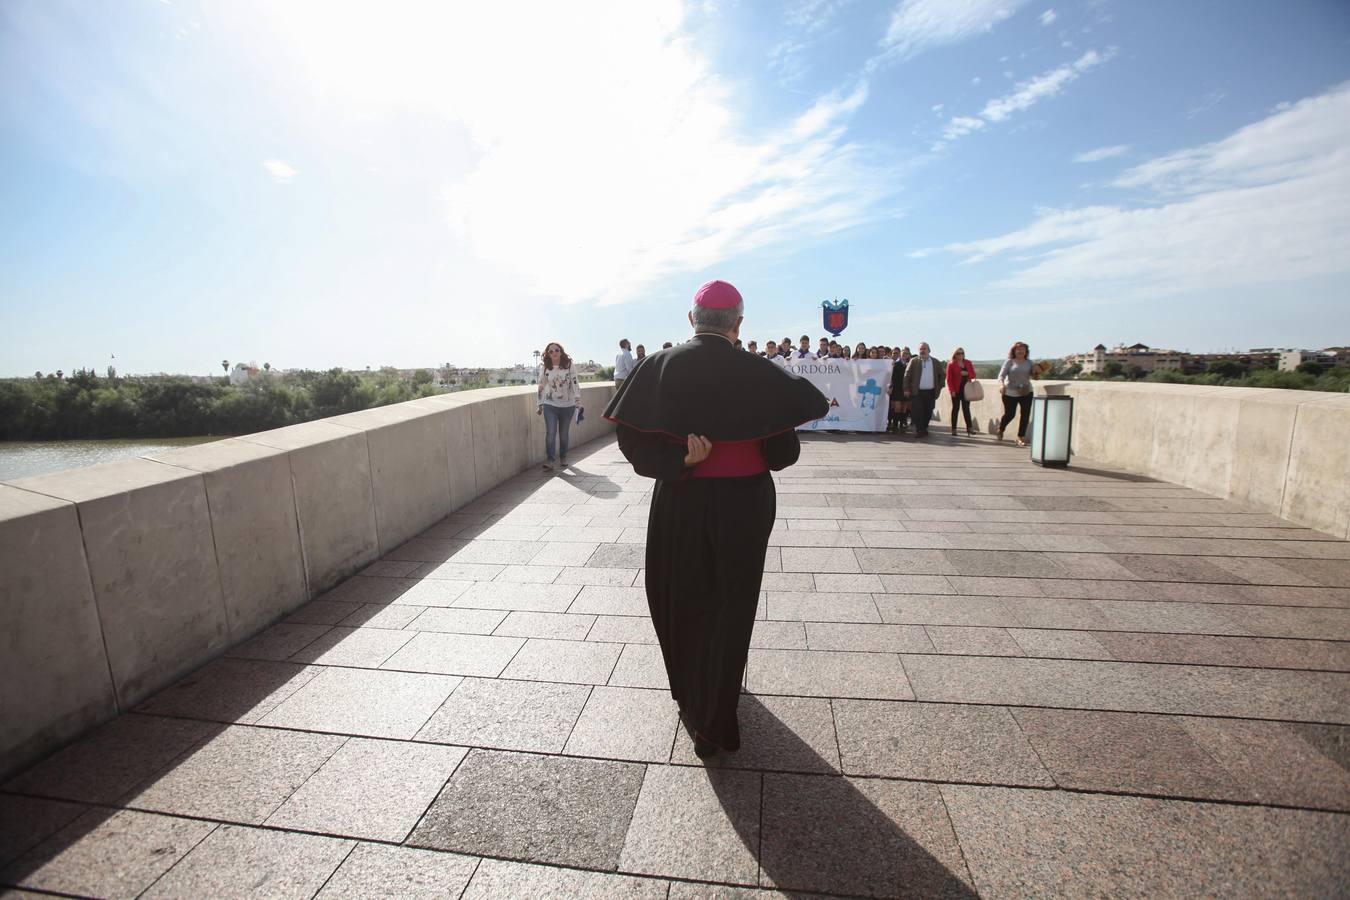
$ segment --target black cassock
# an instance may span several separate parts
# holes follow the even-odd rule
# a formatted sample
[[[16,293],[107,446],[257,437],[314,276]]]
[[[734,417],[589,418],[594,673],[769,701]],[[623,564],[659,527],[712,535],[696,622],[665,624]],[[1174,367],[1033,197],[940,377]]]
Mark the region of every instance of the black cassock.
[[[816,387],[763,357],[736,349],[723,337],[706,334],[644,358],[622,384],[604,415],[617,424],[619,447],[639,475],[656,479],[649,519],[645,566],[647,598],[673,694],[686,727],[723,749],[736,750],[740,743],[736,712],[757,606],[765,555],[776,512],[776,494],[770,473],[699,478],[698,466],[687,470],[683,463],[690,433],[709,438],[715,446],[707,464],[726,471],[740,471],[747,456],[763,461],[758,467],[778,471],[796,462],[801,448],[794,427],[827,414],[828,402]]]

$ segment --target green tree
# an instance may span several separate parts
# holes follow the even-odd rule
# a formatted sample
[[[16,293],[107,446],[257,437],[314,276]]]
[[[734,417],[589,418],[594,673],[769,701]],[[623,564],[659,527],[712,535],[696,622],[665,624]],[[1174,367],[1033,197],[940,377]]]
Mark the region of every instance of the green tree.
[[[1236,378],[1241,377],[1244,373],[1243,367],[1237,362],[1230,360],[1220,360],[1216,361],[1211,361],[1206,368],[1206,374],[1216,375],[1226,378]]]
[[[1300,363],[1295,369],[1296,372],[1311,375],[1315,377],[1322,375],[1324,370],[1322,365],[1313,360],[1309,360]]]
[[[1119,378],[1123,376],[1125,372],[1125,368],[1123,364],[1115,359],[1106,363],[1103,372],[1104,376],[1110,379]]]
[[[423,385],[431,384],[436,378],[431,371],[427,369],[419,369],[415,371],[412,379],[412,383],[415,387],[419,387]]]

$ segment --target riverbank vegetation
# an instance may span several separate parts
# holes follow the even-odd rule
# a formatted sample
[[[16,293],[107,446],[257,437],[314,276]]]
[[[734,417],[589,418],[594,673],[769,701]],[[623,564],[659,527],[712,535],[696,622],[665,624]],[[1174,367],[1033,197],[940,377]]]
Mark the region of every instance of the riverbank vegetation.
[[[207,379],[182,376],[102,377],[83,369],[70,376],[52,375],[36,378],[0,380],[0,440],[57,440],[119,438],[156,438],[246,434],[442,393],[446,390],[431,379],[405,379],[391,373],[359,373],[335,369],[324,372],[306,371],[267,374],[233,386],[224,379]]]

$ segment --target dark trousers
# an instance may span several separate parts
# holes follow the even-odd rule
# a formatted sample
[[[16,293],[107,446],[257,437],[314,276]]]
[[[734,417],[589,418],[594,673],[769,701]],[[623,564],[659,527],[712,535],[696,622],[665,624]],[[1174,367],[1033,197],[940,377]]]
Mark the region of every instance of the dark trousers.
[[[927,435],[933,412],[936,405],[937,389],[919,389],[914,392],[912,405],[913,420],[917,435]]]
[[[1033,397],[1029,394],[1021,397],[1011,397],[1004,395],[1002,399],[1004,411],[999,427],[1000,434],[1004,431],[1015,415],[1020,411],[1018,426],[1018,438],[1025,438]]]
[[[973,430],[973,427],[969,401],[965,399],[963,390],[965,382],[963,379],[962,385],[962,389],[951,395],[952,404],[951,419],[951,425],[954,432],[957,426],[957,416],[958,410],[963,413],[967,429],[969,431]]]

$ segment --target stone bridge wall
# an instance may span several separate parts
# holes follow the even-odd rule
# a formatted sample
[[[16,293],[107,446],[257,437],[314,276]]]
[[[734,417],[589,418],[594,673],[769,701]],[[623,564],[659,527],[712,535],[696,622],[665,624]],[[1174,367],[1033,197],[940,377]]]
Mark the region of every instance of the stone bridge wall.
[[[1117,382],[1037,382],[1037,390],[1074,396],[1073,452],[1085,458],[1239,502],[1343,539],[1350,539],[1350,394],[1304,391]],[[993,433],[1003,408],[993,380],[986,381],[987,397],[972,410],[982,429]],[[944,422],[950,411],[950,402],[939,404]]]
[[[0,776],[124,710],[275,621],[498,484],[544,458],[543,417],[536,415],[534,387],[489,389],[438,396],[155,455],[0,484]],[[600,415],[614,389],[609,383],[584,386],[586,420],[571,430],[574,445],[613,432]]]

